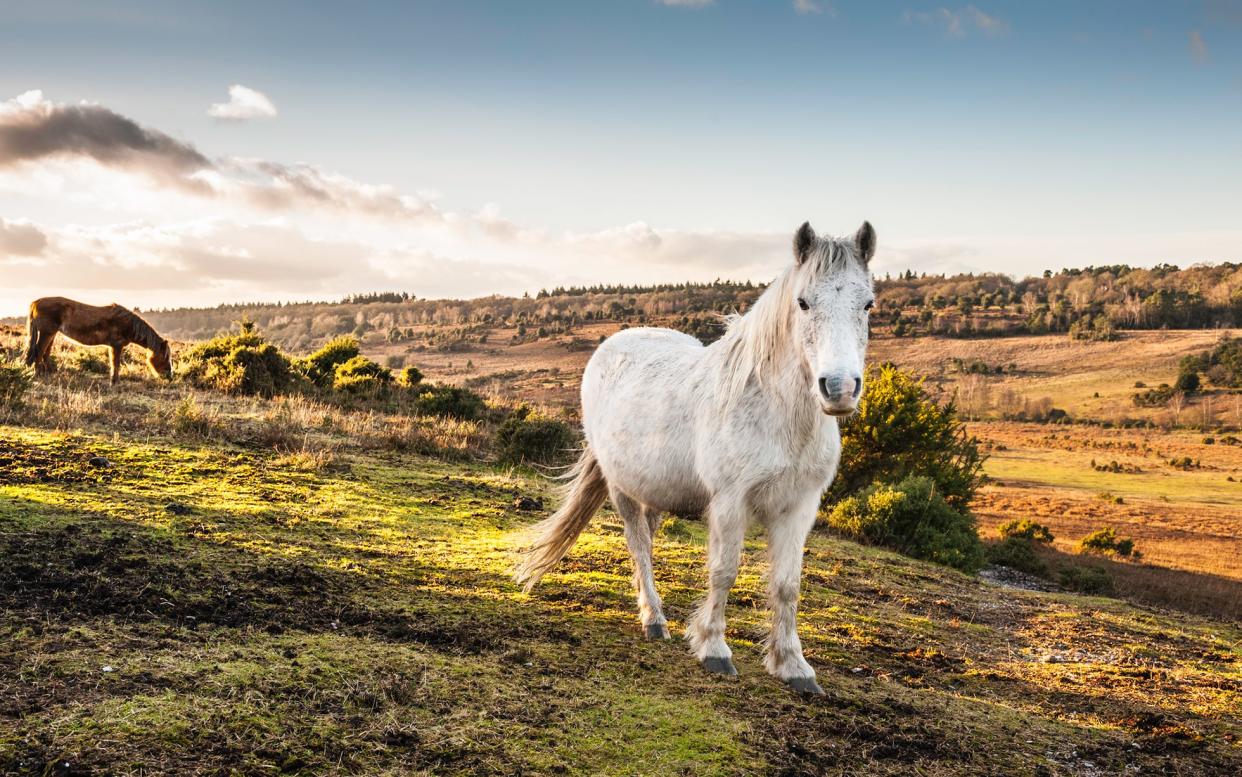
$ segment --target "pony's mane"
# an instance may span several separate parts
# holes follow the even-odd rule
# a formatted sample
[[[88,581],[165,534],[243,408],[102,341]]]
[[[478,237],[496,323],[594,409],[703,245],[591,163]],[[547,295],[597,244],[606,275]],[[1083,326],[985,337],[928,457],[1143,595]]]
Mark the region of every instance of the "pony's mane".
[[[123,317],[132,330],[134,339],[148,349],[154,351],[166,341],[142,318],[127,308],[121,307]]]
[[[793,335],[793,312],[798,278],[805,275],[815,276],[837,271],[851,261],[858,261],[852,241],[822,237],[804,263],[790,265],[774,280],[746,313],[727,315],[727,329],[721,340],[726,351],[724,363],[725,405],[732,405],[741,398],[752,378],[763,387],[772,383],[778,366],[777,359],[790,348]]]

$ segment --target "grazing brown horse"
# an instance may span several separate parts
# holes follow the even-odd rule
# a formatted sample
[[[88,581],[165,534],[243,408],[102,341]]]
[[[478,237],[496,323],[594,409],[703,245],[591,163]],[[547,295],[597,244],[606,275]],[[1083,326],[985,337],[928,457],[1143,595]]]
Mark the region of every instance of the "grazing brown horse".
[[[51,367],[48,357],[56,335],[60,332],[80,344],[89,346],[106,345],[111,349],[111,382],[115,383],[119,377],[123,350],[127,344],[134,343],[151,350],[148,362],[154,373],[167,379],[173,378],[169,343],[156,333],[153,328],[133,312],[117,304],[102,307],[89,305],[62,297],[48,297],[35,300],[30,306],[28,321],[29,344],[25,363],[45,371]]]

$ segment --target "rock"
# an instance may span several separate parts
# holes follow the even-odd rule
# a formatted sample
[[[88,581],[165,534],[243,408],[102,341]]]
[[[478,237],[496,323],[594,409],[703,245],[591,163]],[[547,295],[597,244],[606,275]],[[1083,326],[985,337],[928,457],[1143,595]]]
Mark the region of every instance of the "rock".
[[[514,500],[513,505],[517,510],[526,511],[533,511],[543,509],[543,504],[541,499],[524,496],[519,496]]]
[[[100,456],[93,456],[88,461],[88,465],[99,468],[107,468],[112,466],[112,464],[107,458]]]

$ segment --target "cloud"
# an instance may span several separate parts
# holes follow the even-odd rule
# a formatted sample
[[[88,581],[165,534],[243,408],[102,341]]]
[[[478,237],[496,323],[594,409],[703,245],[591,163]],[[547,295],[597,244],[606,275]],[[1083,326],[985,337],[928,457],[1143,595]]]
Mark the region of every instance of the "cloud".
[[[906,11],[901,18],[907,23],[915,23],[943,29],[948,37],[964,37],[973,31],[988,36],[999,36],[1009,32],[1010,26],[1008,22],[985,12],[973,5],[968,5],[962,8],[952,9],[942,6],[932,11]]]
[[[671,7],[695,8],[694,9],[704,8],[713,4],[715,0],[655,0],[658,4]]]
[[[1206,64],[1209,58],[1209,52],[1208,47],[1201,34],[1198,30],[1191,30],[1189,33],[1189,48],[1192,57],[1197,64]]]
[[[0,258],[7,256],[39,256],[47,246],[47,237],[41,230],[29,223],[7,222],[0,217]]]
[[[33,90],[0,104],[0,168],[52,158],[85,157],[105,166],[135,170],[163,182],[171,182],[188,189],[202,189],[202,184],[193,177],[197,171],[212,168],[212,163],[192,146],[159,131],[146,128],[102,106],[86,103],[76,105],[58,104],[45,100],[41,91]]]
[[[277,109],[269,98],[263,93],[240,84],[233,84],[228,89],[230,98],[229,102],[212,104],[207,112],[208,116],[225,121],[243,121],[255,119],[273,118],[277,116]]]
[[[822,0],[793,0],[793,8],[799,14],[827,14],[831,16],[835,16],[835,10],[830,3],[825,2]]]

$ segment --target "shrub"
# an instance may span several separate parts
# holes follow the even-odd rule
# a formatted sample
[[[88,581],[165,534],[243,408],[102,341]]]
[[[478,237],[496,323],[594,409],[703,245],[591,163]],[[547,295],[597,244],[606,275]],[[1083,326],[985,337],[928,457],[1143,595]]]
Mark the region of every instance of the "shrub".
[[[998,532],[1002,539],[1020,539],[1047,544],[1053,542],[1054,537],[1046,526],[1026,518],[1013,520],[1002,525],[998,528]]]
[[[111,369],[109,359],[99,350],[83,348],[76,351],[71,364],[72,368],[80,372],[96,374],[109,374]]]
[[[397,379],[398,384],[406,388],[414,388],[420,385],[424,377],[423,373],[417,367],[411,366],[407,366],[398,374]]]
[[[878,483],[837,504],[828,517],[829,526],[849,537],[890,548],[915,558],[929,560],[967,571],[975,571],[984,564],[984,554],[972,517],[954,509],[939,493],[935,482],[929,477],[908,477],[895,485]]]
[[[449,385],[425,385],[419,387],[415,403],[415,412],[421,415],[445,416],[466,420],[477,420],[482,417],[486,409],[483,397],[467,389]]]
[[[378,395],[387,389],[392,380],[392,376],[389,370],[362,355],[357,355],[342,363],[336,365],[332,386],[335,390],[357,395],[362,394]]]
[[[1174,385],[1175,390],[1181,391],[1185,393],[1192,393],[1198,390],[1200,386],[1200,378],[1197,372],[1193,371],[1182,371],[1179,374]]]
[[[504,463],[519,464],[523,463],[554,464],[566,460],[577,442],[577,435],[569,424],[532,412],[530,408],[524,405],[513,411],[496,432],[496,447],[499,459]]]
[[[1138,558],[1140,554],[1134,548],[1134,544],[1132,538],[1119,538],[1113,528],[1109,527],[1096,531],[1083,538],[1079,544],[1079,552],[1092,554]]]
[[[298,367],[313,384],[321,388],[331,388],[335,381],[337,367],[360,355],[359,341],[351,336],[341,336],[329,341],[321,348],[298,362]]]
[[[867,390],[860,404],[858,415],[842,428],[842,454],[838,476],[824,497],[828,503],[835,502],[875,482],[896,482],[914,475],[930,478],[935,484],[937,493],[955,510],[966,511],[980,482],[983,458],[976,438],[968,436],[952,402],[940,405],[927,395],[921,380],[889,364],[868,370]]]
[[[20,405],[33,382],[33,373],[32,369],[23,365],[14,363],[0,363],[0,406],[7,407],[16,407]]]
[[[1061,586],[1071,591],[1089,594],[1103,594],[1111,592],[1113,588],[1113,581],[1111,576],[1106,570],[1092,566],[1071,566],[1062,567],[1059,573],[1058,580]]]
[[[199,386],[236,394],[270,396],[288,391],[295,386],[295,376],[289,359],[273,345],[266,342],[251,322],[242,322],[237,333],[220,335],[189,350],[181,360],[183,374],[192,383]]]
[[[986,557],[990,563],[1007,567],[1038,576],[1044,576],[1047,572],[1047,565],[1039,558],[1034,549],[1032,540],[1021,536],[1009,536],[1000,542],[989,545],[986,550]]]

